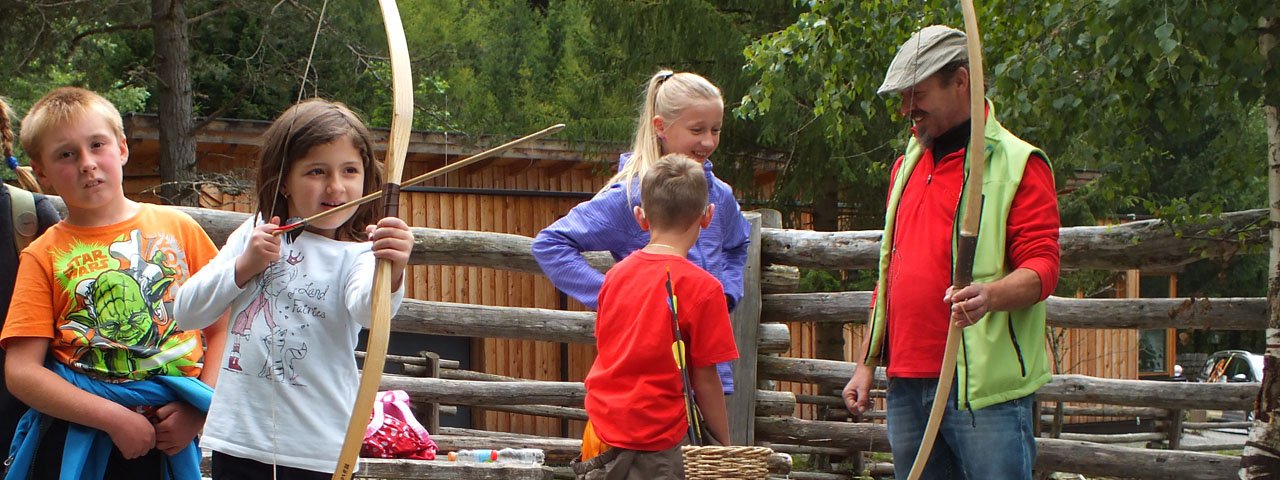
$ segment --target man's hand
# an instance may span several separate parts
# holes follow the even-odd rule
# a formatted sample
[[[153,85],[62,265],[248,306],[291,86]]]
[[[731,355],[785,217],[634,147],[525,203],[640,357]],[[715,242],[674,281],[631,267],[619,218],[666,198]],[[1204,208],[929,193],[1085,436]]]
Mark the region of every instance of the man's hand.
[[[175,401],[167,404],[156,410],[155,437],[155,447],[168,455],[173,455],[178,453],[188,446],[203,427],[205,415],[193,406],[181,401]]]
[[[855,372],[841,393],[846,406],[853,415],[857,416],[870,409],[870,397],[869,393],[874,377],[874,368],[867,368],[865,364],[860,364],[855,367]]]
[[[119,409],[116,421],[111,422],[111,426],[106,432],[125,459],[133,459],[141,457],[149,452],[156,444],[155,430],[148,419],[144,416],[125,407],[117,405]]]
[[[990,293],[987,284],[975,283],[958,290],[953,286],[948,288],[944,297],[943,301],[951,306],[951,321],[957,328],[964,328],[976,324],[990,309]]]

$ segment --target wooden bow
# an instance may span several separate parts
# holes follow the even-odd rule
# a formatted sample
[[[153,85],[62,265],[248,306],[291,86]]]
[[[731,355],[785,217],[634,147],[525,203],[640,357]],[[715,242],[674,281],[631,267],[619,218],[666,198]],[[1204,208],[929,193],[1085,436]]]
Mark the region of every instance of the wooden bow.
[[[367,350],[359,387],[336,470],[332,478],[336,480],[349,480],[355,471],[359,454],[372,409],[373,401],[379,387],[385,361],[390,326],[393,271],[389,260],[380,259],[376,262],[371,313],[371,323],[367,340]],[[385,217],[398,216],[399,183],[401,179],[412,125],[413,97],[410,59],[403,27],[395,0],[379,0],[388,41],[393,79],[393,113],[385,160],[384,191],[386,195]]]
[[[986,121],[983,64],[977,17],[972,0],[961,0],[967,41],[971,118],[971,128],[969,144],[966,151],[968,173],[962,197],[965,203],[960,220],[960,233],[956,243],[956,259],[953,272],[953,292],[970,285],[973,279],[973,266],[981,217],[983,176],[985,160],[985,125]],[[955,373],[957,358],[962,332],[948,317],[948,333],[937,387],[928,421],[918,451],[907,480],[919,480],[931,452],[944,412]]]

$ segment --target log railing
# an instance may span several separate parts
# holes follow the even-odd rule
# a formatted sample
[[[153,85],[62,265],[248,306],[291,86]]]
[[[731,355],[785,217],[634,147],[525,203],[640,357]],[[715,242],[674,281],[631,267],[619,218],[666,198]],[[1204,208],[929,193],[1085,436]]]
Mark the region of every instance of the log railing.
[[[782,322],[865,322],[870,296],[868,292],[794,294],[798,268],[872,269],[878,256],[880,232],[818,232],[764,228],[758,236],[759,307],[754,316],[756,378],[815,383],[824,386],[823,393],[805,401],[834,403],[833,388],[845,383],[853,369],[852,363],[770,357],[789,348],[790,336]],[[1174,234],[1168,225],[1158,221],[1134,222],[1117,226],[1064,228],[1061,232],[1062,269],[1168,268],[1184,265],[1207,256],[1236,253],[1242,246],[1262,244],[1265,230],[1247,228],[1264,220],[1265,210],[1230,213]],[[1207,328],[1231,330],[1260,330],[1266,326],[1266,299],[1242,298],[1101,300],[1052,298],[1049,302],[1049,323],[1061,327],[1108,328]],[[392,324],[395,331],[447,335],[592,343],[594,317],[592,313],[468,305],[407,300]],[[1132,478],[1228,478],[1238,469],[1238,457],[1191,452],[1137,449],[1075,440],[1041,438],[1037,469]],[[1103,379],[1059,374],[1037,394],[1040,400],[1082,402],[1169,411],[1191,408],[1250,409],[1259,384],[1200,384]],[[755,431],[735,425],[735,438],[805,449],[887,451],[883,424],[801,420],[779,415],[796,405],[796,398],[761,389],[749,397],[753,405],[744,417]],[[580,417],[581,384],[569,382],[496,382],[483,379],[390,377],[383,386],[408,389],[420,400],[447,404],[509,407],[560,407],[541,413]],[[482,267],[540,274],[530,252],[531,238],[515,235],[422,228],[413,228],[416,243],[409,263]],[[182,207],[198,221],[218,244],[245,218],[244,214]],[[587,255],[594,267],[605,271],[613,260],[599,253]],[[1218,230],[1244,232],[1228,241],[1205,240]],[[441,371],[441,377],[467,376],[460,371]],[[738,386],[756,384],[739,379]]]

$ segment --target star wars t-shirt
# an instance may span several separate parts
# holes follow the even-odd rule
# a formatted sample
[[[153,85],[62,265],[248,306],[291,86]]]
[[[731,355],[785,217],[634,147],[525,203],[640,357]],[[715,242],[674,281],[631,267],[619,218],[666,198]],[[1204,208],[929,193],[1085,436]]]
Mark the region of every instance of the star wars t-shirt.
[[[196,222],[183,212],[154,205],[140,204],[137,215],[121,223],[98,227],[78,227],[59,222],[22,252],[14,295],[0,340],[1,347],[14,337],[49,338],[52,357],[78,371],[103,380],[136,380],[158,375],[199,377],[204,343],[200,331],[180,331],[172,315],[172,299],[180,285],[217,254],[216,247]]]

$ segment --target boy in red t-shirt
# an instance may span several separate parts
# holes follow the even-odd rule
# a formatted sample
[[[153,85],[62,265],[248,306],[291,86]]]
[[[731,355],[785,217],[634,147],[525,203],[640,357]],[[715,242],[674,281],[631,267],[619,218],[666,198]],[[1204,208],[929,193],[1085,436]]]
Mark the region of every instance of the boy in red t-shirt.
[[[581,466],[580,479],[684,478],[680,447],[688,431],[682,374],[673,355],[674,336],[667,287],[668,278],[675,297],[680,334],[686,345],[686,362],[691,388],[710,432],[720,444],[728,444],[728,423],[724,398],[715,364],[738,358],[722,286],[713,276],[685,258],[714,214],[714,205],[709,205],[705,174],[701,165],[681,154],[663,156],[645,174],[641,182],[641,206],[634,209],[635,220],[650,233],[650,242],[608,270],[600,293],[596,329],[598,355],[586,380],[585,406],[595,435],[609,450]]]

